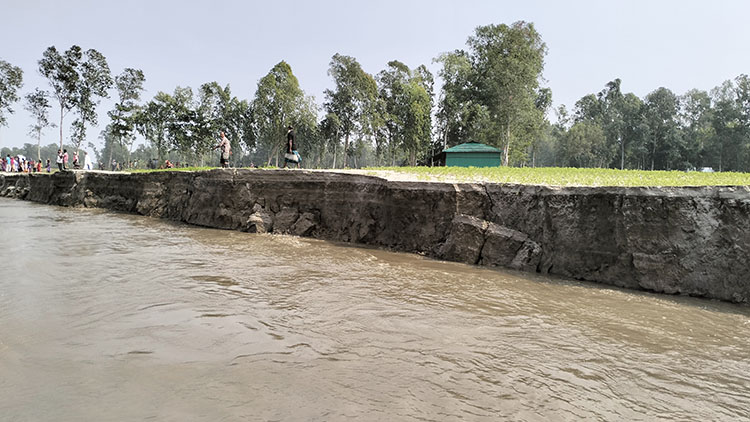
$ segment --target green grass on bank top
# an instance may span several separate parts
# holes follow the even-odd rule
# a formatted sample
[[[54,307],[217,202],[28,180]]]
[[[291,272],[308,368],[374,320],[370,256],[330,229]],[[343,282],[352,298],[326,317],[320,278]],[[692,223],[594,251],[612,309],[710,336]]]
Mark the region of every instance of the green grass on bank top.
[[[205,171],[217,169],[221,169],[221,167],[215,166],[205,166],[201,167],[186,167],[163,169],[139,169],[125,170],[126,172],[137,173],[164,172],[175,171]],[[268,167],[264,166],[262,167],[232,167],[232,169],[278,169],[279,167],[272,166]]]
[[[498,183],[511,183],[535,185],[570,186],[718,186],[737,186],[750,185],[750,173],[720,172],[709,173],[676,171],[654,171],[580,168],[531,168],[497,167],[490,168],[460,167],[375,167],[377,168],[366,168],[375,174],[379,171],[386,171],[413,174],[420,180],[435,180],[469,182],[484,181]]]
[[[498,167],[489,168],[461,167],[371,167],[363,169],[368,173],[377,176],[386,176],[384,172],[408,174],[421,181],[517,183],[516,184],[562,186],[613,186],[634,187],[665,186],[750,186],[750,173],[723,172],[705,173],[700,172],[627,170],[580,168],[532,168]],[[136,173],[175,171],[204,171],[220,168],[207,166],[149,170],[129,170]],[[347,171],[339,169],[329,169],[333,171]],[[273,169],[278,167],[267,167]]]
[[[186,167],[162,169],[137,169],[125,170],[126,172],[135,173],[145,173],[158,172],[181,171],[203,171],[216,169],[220,167],[211,167],[205,166],[203,167]]]

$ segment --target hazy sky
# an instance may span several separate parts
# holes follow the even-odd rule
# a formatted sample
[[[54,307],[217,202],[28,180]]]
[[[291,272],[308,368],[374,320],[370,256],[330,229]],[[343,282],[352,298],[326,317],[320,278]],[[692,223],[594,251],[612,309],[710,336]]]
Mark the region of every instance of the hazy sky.
[[[0,58],[24,69],[23,94],[49,85],[38,73],[37,63],[45,49],[52,45],[63,51],[75,43],[84,49],[95,48],[106,56],[113,74],[118,74],[126,67],[142,68],[146,77],[144,101],[160,91],[172,92],[177,85],[194,87],[211,80],[230,87],[238,98],[252,99],[258,80],[282,59],[290,64],[304,91],[322,105],[324,90],[333,86],[327,71],[332,54],[339,53],[355,57],[367,72],[374,74],[383,69],[388,61],[398,59],[413,68],[424,63],[436,74],[439,67],[431,62],[440,53],[463,48],[468,37],[478,25],[510,23],[520,20],[533,22],[548,47],[544,76],[552,90],[555,107],[563,103],[570,108],[581,96],[601,90],[607,81],[621,77],[623,90],[642,97],[662,85],[679,94],[693,88],[708,90],[724,81],[750,71],[750,2],[713,0],[547,1],[450,1],[446,0],[312,1],[168,1],[0,0]],[[0,128],[0,147],[31,142],[26,134],[31,120],[19,101],[7,127]],[[112,108],[112,100],[104,100],[100,106],[100,127],[89,129],[88,140],[99,144],[97,136],[106,123],[106,111]],[[57,142],[59,135],[56,129],[47,129],[42,144]],[[64,125],[66,140],[73,115],[68,115]],[[59,115],[55,106],[51,116]]]

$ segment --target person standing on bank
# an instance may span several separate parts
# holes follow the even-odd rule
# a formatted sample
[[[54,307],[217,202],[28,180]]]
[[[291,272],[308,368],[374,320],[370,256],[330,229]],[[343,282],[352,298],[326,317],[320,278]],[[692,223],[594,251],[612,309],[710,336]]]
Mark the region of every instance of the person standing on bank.
[[[63,154],[61,150],[58,150],[57,155],[56,162],[58,166],[59,171],[63,171]]]
[[[69,156],[67,150],[68,149],[63,149],[63,153],[62,157],[63,163],[63,170],[67,170],[67,165],[69,161]]]
[[[215,150],[221,148],[221,154],[220,163],[222,168],[226,168],[229,167],[229,161],[231,153],[231,147],[230,143],[226,137],[223,131],[220,134],[221,139],[219,144],[213,148]]]
[[[84,151],[84,169],[87,170],[93,170],[92,162],[90,157],[86,151]]]
[[[286,168],[288,163],[296,163],[298,169],[300,168],[301,158],[297,150],[295,140],[294,134],[292,126],[288,126],[286,149],[285,152],[284,164],[282,168]]]

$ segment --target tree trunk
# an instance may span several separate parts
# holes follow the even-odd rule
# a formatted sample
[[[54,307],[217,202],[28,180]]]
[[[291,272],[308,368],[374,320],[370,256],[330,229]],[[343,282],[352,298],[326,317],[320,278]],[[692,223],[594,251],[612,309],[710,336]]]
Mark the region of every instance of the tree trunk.
[[[110,166],[112,161],[113,153],[114,141],[113,143],[110,137],[110,141],[109,156],[108,160],[105,164],[105,169],[109,166]]]
[[[624,170],[624,138],[623,140],[621,136],[620,138],[621,150],[621,170]]]
[[[655,167],[655,155],[656,143],[654,142],[651,144],[653,145],[652,148],[651,170],[653,171]]]
[[[162,145],[163,143],[161,140],[158,147],[157,148],[158,163],[161,163],[163,160],[164,152],[163,154],[163,149]]]
[[[64,149],[63,148],[63,125],[64,111],[61,103],[60,118],[60,150]]]
[[[39,131],[37,136],[38,140],[37,149],[38,157],[38,161],[41,161],[40,142],[41,144],[41,131]]]
[[[504,147],[503,156],[504,164],[505,166],[509,166],[509,155],[510,143],[511,139],[510,138],[510,125],[508,125],[506,129],[506,142]]]
[[[347,168],[348,160],[348,151],[349,139],[350,135],[347,133],[345,138],[344,151],[343,164],[343,168]]]

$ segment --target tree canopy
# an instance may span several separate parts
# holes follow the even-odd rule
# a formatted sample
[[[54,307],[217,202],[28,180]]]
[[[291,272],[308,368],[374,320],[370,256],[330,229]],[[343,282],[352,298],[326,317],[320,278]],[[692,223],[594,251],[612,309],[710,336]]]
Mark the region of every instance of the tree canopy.
[[[478,26],[467,38],[464,48],[437,55],[438,74],[434,75],[423,65],[393,58],[378,69],[365,69],[355,57],[337,53],[332,55],[327,72],[331,80],[320,107],[302,88],[290,64],[282,60],[257,81],[256,90],[245,99],[236,97],[229,85],[212,80],[196,86],[167,87],[141,102],[146,77],[141,70],[129,67],[113,78],[106,57],[95,49],[85,50],[75,44],[63,52],[52,46],[43,52],[37,69],[48,80],[48,92],[37,88],[25,95],[24,107],[34,120],[30,132],[40,156],[42,131],[50,126],[49,111],[59,112],[60,147],[64,146],[63,123],[68,113],[73,112],[69,143],[78,149],[86,139],[87,128],[99,125],[97,108],[101,100],[111,95],[116,98],[101,135],[103,149],[89,142],[100,161],[135,162],[159,158],[195,165],[217,159],[212,151],[223,131],[232,144],[232,165],[279,164],[287,126],[293,126],[306,167],[358,167],[372,165],[432,165],[443,149],[465,142],[480,142],[501,148],[504,166],[567,166],[657,170],[689,170],[709,167],[721,171],[750,171],[750,78],[743,74],[712,89],[693,89],[681,95],[661,86],[642,97],[626,91],[627,82],[616,77],[581,97],[570,109],[557,105],[557,121],[547,120],[553,97],[543,77],[547,46],[533,23],[521,21],[513,23]],[[23,70],[0,59],[0,126],[6,125],[23,82]],[[140,135],[147,143],[136,147]]]
[[[0,126],[7,126],[7,119],[6,114],[10,114],[15,111],[10,107],[14,102],[18,101],[19,97],[17,92],[23,84],[23,72],[21,68],[12,65],[6,61],[0,60]]]

